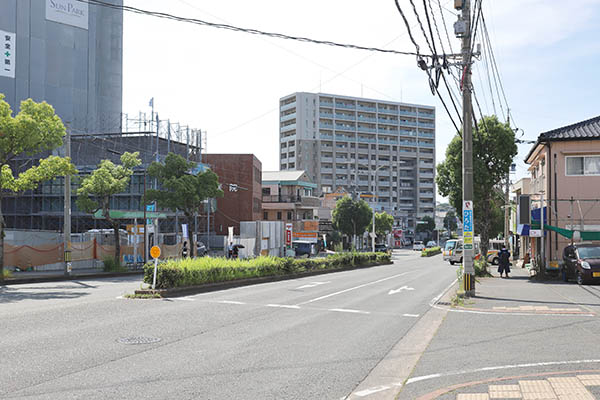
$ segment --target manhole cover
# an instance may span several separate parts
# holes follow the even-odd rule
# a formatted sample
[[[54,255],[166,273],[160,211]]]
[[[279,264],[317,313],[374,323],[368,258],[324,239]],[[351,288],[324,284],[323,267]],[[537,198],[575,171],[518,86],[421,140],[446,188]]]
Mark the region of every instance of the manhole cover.
[[[148,344],[155,343],[161,341],[161,339],[156,337],[136,336],[132,337],[119,338],[117,341],[119,343],[130,345]]]

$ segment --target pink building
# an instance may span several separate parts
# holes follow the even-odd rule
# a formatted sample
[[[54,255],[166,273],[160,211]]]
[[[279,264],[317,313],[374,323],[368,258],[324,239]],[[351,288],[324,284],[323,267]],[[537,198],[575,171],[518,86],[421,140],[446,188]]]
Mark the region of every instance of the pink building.
[[[557,228],[581,232],[600,231],[600,116],[591,119],[540,134],[536,143],[527,156],[525,162],[530,165],[529,169],[531,176],[530,192],[532,196],[532,208],[547,207],[544,221],[546,226],[544,249],[546,265],[551,268],[556,266],[556,261],[562,260],[563,248],[572,241],[560,233]],[[541,254],[541,238],[531,238],[530,244],[532,255]]]

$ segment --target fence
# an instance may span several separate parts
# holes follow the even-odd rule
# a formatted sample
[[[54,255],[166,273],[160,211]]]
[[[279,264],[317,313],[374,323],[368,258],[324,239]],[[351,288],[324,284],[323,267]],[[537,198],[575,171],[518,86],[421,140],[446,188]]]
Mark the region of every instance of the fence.
[[[26,245],[13,245],[6,243],[4,245],[4,264],[8,267],[17,267],[23,270],[31,268],[60,263],[64,262],[64,243],[38,244],[34,246]],[[115,245],[103,245],[94,240],[81,242],[71,242],[72,249],[71,256],[73,262],[100,260],[114,257]],[[129,264],[134,263],[138,264],[143,262],[143,244],[138,244],[136,249],[131,245],[121,245],[120,258],[124,264]],[[160,259],[176,258],[181,256],[182,243],[172,245],[161,245],[161,254]],[[137,259],[133,256],[137,254]]]

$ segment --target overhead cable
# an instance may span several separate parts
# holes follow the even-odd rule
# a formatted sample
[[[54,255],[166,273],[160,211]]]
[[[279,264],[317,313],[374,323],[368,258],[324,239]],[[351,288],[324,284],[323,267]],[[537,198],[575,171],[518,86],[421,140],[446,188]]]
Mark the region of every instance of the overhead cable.
[[[302,42],[352,49],[400,55],[417,55],[417,53],[357,45],[309,38],[300,36],[296,36],[273,32],[269,32],[251,28],[244,28],[228,24],[211,22],[195,18],[191,18],[183,17],[167,13],[142,9],[135,7],[108,3],[100,0],[76,0],[79,2],[114,9],[145,15],[182,22],[190,23],[198,25],[239,32],[256,35],[268,36],[274,38],[292,40]],[[428,55],[420,55],[423,57],[432,57]]]

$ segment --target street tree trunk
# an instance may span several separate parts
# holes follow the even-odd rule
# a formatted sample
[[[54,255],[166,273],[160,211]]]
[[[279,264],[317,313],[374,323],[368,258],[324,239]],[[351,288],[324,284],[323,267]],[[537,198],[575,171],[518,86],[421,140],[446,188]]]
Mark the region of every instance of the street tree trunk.
[[[113,220],[110,216],[110,211],[108,208],[109,200],[104,200],[104,206],[102,210],[103,215],[107,222],[112,226],[114,234],[115,246],[115,250],[114,259],[116,264],[120,266],[120,255],[121,249],[120,244],[119,229],[119,225],[118,221]]]

